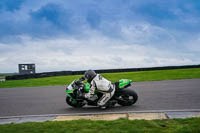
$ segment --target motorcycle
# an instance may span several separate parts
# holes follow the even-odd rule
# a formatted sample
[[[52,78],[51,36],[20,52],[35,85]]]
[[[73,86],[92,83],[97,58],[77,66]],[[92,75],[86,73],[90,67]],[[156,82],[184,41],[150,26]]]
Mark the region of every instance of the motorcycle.
[[[82,80],[78,79],[76,80],[75,80],[67,87],[66,88],[66,103],[71,106],[76,108],[79,107],[79,108],[85,106],[85,105],[96,106],[99,99],[101,98],[102,94],[96,90],[95,93],[95,94],[91,99],[87,99],[83,97],[84,94],[89,92],[90,88],[90,84],[88,83],[84,83]],[[115,84],[115,92],[113,96],[108,102],[108,107],[114,107],[117,103],[122,106],[130,106],[137,102],[138,97],[137,93],[132,89],[129,88],[131,85],[132,80],[126,79],[122,79],[117,82],[112,84]],[[116,102],[113,102],[114,101]]]

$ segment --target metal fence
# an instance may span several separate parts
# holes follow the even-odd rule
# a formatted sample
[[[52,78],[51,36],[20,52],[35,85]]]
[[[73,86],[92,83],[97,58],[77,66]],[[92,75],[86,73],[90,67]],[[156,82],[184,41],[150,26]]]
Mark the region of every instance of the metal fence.
[[[5,80],[6,79],[0,78],[0,82],[4,82]]]
[[[32,74],[18,75],[6,76],[5,80],[14,80],[27,79],[34,78],[49,77],[56,76],[73,75],[80,75],[84,74],[85,70],[81,71],[62,71],[52,72],[48,72]],[[127,72],[144,71],[161,70],[179,69],[196,68],[200,68],[200,65],[187,65],[183,66],[171,66],[157,67],[141,68],[134,68],[118,69],[110,69],[94,70],[98,73],[112,73],[123,72]]]

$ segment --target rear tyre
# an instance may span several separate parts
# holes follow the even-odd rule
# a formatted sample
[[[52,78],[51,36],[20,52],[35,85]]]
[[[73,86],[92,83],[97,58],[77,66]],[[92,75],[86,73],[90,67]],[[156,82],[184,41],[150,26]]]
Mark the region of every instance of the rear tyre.
[[[85,104],[85,103],[75,100],[67,96],[66,99],[66,103],[71,106],[76,108],[80,108],[84,106]]]
[[[134,102],[135,104],[138,99],[138,96],[136,92],[134,90],[126,89],[125,90],[124,89],[121,95],[122,96],[119,96],[118,104],[122,106],[130,106],[134,104]]]

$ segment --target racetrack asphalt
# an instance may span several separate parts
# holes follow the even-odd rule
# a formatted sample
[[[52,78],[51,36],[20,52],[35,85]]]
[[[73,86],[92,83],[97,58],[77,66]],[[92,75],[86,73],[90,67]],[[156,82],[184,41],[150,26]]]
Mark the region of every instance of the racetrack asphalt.
[[[0,117],[9,116],[32,115],[60,114],[90,113],[105,112],[114,112],[137,111],[160,110],[175,110],[196,109],[200,109],[200,79],[188,79],[184,80],[174,80],[160,81],[144,82],[140,82],[132,83],[131,89],[134,89],[138,94],[139,98],[136,104],[132,105],[134,106],[124,107],[118,106],[104,110],[100,110],[100,109],[96,107],[92,107],[76,108],[71,107],[65,103],[65,86],[38,87],[11,88],[0,88]]]

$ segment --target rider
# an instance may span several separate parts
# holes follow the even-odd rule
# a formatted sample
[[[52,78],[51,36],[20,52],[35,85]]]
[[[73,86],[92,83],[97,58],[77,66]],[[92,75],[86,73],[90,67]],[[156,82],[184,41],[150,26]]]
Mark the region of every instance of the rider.
[[[89,99],[93,97],[94,95],[95,90],[97,90],[103,94],[102,96],[97,103],[98,106],[103,109],[107,107],[108,106],[107,102],[111,99],[114,94],[115,90],[115,85],[111,83],[112,82],[108,80],[103,77],[99,74],[95,74],[97,73],[93,70],[89,70],[85,72],[84,77],[87,81],[91,85],[90,90],[88,93],[86,93],[84,97]]]

